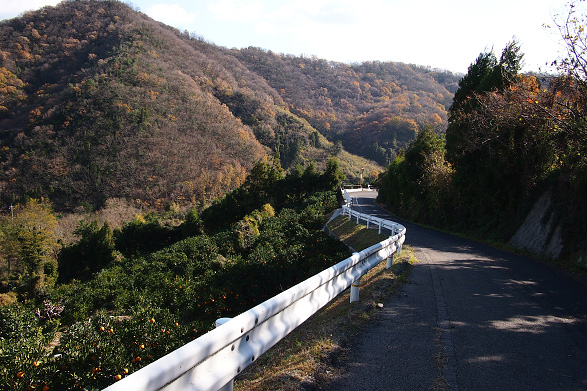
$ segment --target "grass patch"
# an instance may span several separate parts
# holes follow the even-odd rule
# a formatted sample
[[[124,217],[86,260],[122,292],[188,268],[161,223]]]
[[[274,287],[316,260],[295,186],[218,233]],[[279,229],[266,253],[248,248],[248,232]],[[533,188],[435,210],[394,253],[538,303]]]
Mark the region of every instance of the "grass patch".
[[[260,391],[269,390],[292,391],[319,389],[337,377],[342,370],[346,358],[348,341],[363,328],[365,323],[375,314],[383,301],[397,290],[406,279],[409,264],[416,262],[413,251],[409,246],[405,246],[402,254],[394,256],[394,264],[390,269],[386,269],[386,261],[382,262],[361,279],[360,302],[349,304],[349,290],[345,291],[258,359],[253,365],[249,367],[236,379],[234,389],[238,391]],[[367,229],[361,225],[357,225],[346,217],[339,217],[328,224],[333,233],[356,251],[362,250],[387,238],[387,235],[379,235],[377,230]]]
[[[375,229],[367,229],[364,225],[357,224],[346,216],[339,216],[331,221],[328,226],[333,234],[340,240],[356,251],[360,251],[380,242],[388,238],[388,235],[378,234],[377,226]]]

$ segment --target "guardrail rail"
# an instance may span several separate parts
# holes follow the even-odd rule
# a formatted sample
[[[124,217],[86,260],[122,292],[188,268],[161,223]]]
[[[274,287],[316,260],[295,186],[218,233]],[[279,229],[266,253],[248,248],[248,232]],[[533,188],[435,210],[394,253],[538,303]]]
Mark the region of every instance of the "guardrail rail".
[[[389,238],[354,255],[290,288],[230,320],[211,331],[108,387],[103,391],[153,391],[157,390],[176,391],[182,390],[203,391],[231,390],[233,379],[260,356],[351,285],[350,301],[358,301],[360,278],[372,268],[384,260],[388,260],[387,267],[391,266],[393,254],[400,252],[405,238],[406,229],[399,224],[353,211],[350,207],[345,206],[342,212],[356,219],[379,224],[380,229],[389,228],[392,234]]]

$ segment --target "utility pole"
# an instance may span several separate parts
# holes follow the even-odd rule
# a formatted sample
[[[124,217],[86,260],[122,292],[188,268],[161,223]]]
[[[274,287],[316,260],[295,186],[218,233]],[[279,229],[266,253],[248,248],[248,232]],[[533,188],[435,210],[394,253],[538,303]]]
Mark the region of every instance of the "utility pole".
[[[360,185],[362,191],[363,188],[363,174],[364,168],[361,168],[360,179]]]
[[[7,258],[6,256],[7,262],[7,268],[8,276],[10,276],[11,272],[11,254],[7,254]],[[12,202],[9,207],[11,215],[11,219],[13,220],[14,219],[13,208]]]

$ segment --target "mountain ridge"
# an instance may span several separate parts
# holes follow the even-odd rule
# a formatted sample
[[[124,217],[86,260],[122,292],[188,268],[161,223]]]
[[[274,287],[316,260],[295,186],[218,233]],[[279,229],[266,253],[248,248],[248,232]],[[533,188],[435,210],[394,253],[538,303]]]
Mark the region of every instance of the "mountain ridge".
[[[363,167],[372,179],[391,156],[414,136],[420,126],[435,126],[436,131],[443,132],[446,109],[439,101],[452,99],[451,93],[430,75],[436,71],[422,68],[416,82],[427,83],[427,93],[378,75],[397,67],[406,75],[418,68],[394,63],[369,63],[357,67],[320,60],[285,56],[275,73],[260,70],[276,61],[275,55],[256,49],[237,50],[222,48],[158,22],[119,1],[72,1],[26,13],[21,17],[0,22],[0,196],[7,203],[25,196],[49,196],[58,209],[68,210],[87,202],[97,208],[110,198],[125,197],[145,206],[161,208],[168,202],[204,204],[240,185],[254,164],[268,154],[279,156],[285,170],[314,161],[322,168],[330,156],[337,157],[349,180],[358,180]],[[290,91],[292,83],[303,89],[297,95]],[[307,90],[309,98],[301,92],[308,83],[316,87]],[[350,155],[345,150],[368,157],[373,161]],[[362,93],[354,97],[354,87],[358,87]],[[435,113],[441,120],[429,121]]]

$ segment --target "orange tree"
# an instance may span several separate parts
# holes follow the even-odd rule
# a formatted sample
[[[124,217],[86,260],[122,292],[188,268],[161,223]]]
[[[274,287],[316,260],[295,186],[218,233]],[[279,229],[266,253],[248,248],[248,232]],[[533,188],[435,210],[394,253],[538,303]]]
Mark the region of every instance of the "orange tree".
[[[0,388],[19,390],[48,388],[72,390],[102,388],[135,371],[209,330],[216,319],[225,316],[234,316],[348,256],[347,247],[320,232],[325,213],[337,207],[334,192],[319,192],[307,196],[305,200],[281,209],[277,214],[269,204],[252,212],[236,223],[226,225],[214,235],[201,234],[181,240],[156,252],[128,258],[119,256],[85,282],[74,280],[46,292],[45,300],[62,308],[58,319],[49,318],[50,308],[42,307],[35,311],[32,300],[28,307],[21,304],[5,309],[0,326]],[[55,338],[59,326],[60,338]],[[24,328],[28,334],[19,333]]]

